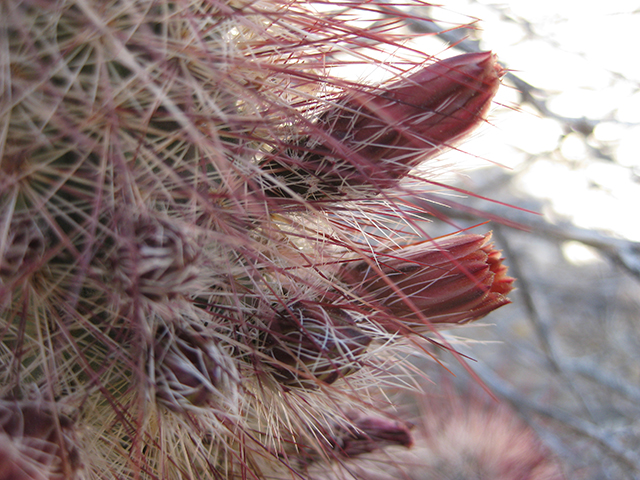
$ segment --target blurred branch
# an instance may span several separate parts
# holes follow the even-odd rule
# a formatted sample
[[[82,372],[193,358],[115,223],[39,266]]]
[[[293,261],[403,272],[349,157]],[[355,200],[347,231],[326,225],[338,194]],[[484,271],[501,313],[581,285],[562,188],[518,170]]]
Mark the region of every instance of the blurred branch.
[[[531,323],[548,362],[551,366],[553,371],[560,375],[577,400],[583,407],[586,413],[593,417],[593,413],[591,408],[587,401],[587,397],[581,394],[575,383],[575,379],[570,376],[562,367],[561,357],[554,346],[549,328],[548,322],[543,319],[537,306],[533,298],[533,290],[529,282],[528,278],[520,264],[519,258],[511,248],[508,238],[503,234],[501,225],[497,224],[494,227],[494,233],[510,262],[510,267],[519,285],[517,292],[523,299],[528,318]]]
[[[522,298],[527,311],[529,320],[533,327],[539,342],[553,370],[557,372],[561,371],[558,361],[558,357],[552,344],[547,323],[543,321],[533,299],[532,290],[527,277],[521,267],[517,256],[512,250],[509,241],[502,233],[500,225],[494,225],[494,231],[495,235],[509,260],[509,265],[513,276],[517,279],[519,287],[517,292]]]
[[[611,260],[629,274],[640,281],[640,242],[636,242],[611,236],[598,231],[585,229],[575,226],[567,222],[559,223],[551,223],[543,215],[535,215],[515,208],[506,208],[502,206],[489,205],[475,211],[487,213],[486,218],[504,218],[506,226],[515,224],[527,227],[533,233],[548,238],[554,238],[560,241],[576,241],[592,247],[599,251],[602,255]],[[442,216],[454,219],[471,220],[478,220],[477,215],[454,209],[439,209],[433,205],[432,210],[437,210]]]
[[[597,231],[584,229],[575,226],[568,223],[554,224],[548,222],[543,219],[538,219],[529,223],[534,233],[543,234],[547,237],[551,237],[563,241],[576,241],[592,247],[596,249],[637,279],[640,280],[640,242],[635,242],[606,235]]]
[[[605,371],[597,364],[588,360],[563,360],[562,367],[569,371],[590,379],[605,387],[618,393],[635,402],[640,406],[640,388],[631,385],[628,381],[617,376],[609,371]]]

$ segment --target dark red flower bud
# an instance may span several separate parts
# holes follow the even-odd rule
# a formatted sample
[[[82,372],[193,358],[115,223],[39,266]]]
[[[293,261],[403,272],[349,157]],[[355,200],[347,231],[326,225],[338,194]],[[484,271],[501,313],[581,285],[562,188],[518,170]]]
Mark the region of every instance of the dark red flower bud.
[[[269,324],[263,351],[274,358],[273,371],[275,378],[281,383],[288,386],[302,386],[315,387],[320,382],[329,384],[356,371],[360,365],[359,359],[371,341],[370,337],[360,330],[347,312],[339,308],[330,308],[313,303],[300,301],[277,313]]]
[[[145,215],[135,215],[131,221],[116,225],[115,229],[119,234],[119,246],[109,263],[117,284],[121,285],[123,290],[129,293],[137,292],[150,299],[156,300],[182,293],[190,293],[197,282],[199,266],[198,262],[202,259],[198,248],[184,226],[164,218]]]
[[[5,242],[0,242],[0,284],[7,283],[11,279],[23,274],[31,268],[35,267],[45,254],[46,246],[52,241],[48,237],[46,229],[35,220],[31,218],[18,216],[10,224],[8,234]],[[0,215],[0,221],[6,221]]]
[[[309,136],[299,142],[269,156],[262,165],[265,171],[286,185],[287,189],[306,198],[320,198],[343,193],[344,187],[373,187],[373,193],[393,187],[417,165],[449,148],[485,120],[491,101],[499,86],[504,70],[490,51],[461,55],[437,62],[387,87],[369,91],[363,89],[350,92],[319,118]],[[289,196],[289,192],[279,187],[266,190],[272,195]]]
[[[239,377],[233,360],[216,345],[215,339],[192,328],[182,327],[161,327],[154,344],[155,373],[157,386],[157,398],[166,406],[176,411],[193,406],[215,406],[237,401],[235,397]]]
[[[507,276],[507,267],[503,265],[500,253],[489,242],[491,235],[463,235],[427,243],[422,243],[380,252],[371,262],[361,261],[346,267],[340,274],[342,279],[357,290],[365,302],[370,303],[384,313],[378,320],[389,331],[401,331],[408,323],[414,328],[422,323],[414,307],[433,324],[459,324],[479,319],[503,305],[511,303],[505,296],[512,290],[514,279]]]
[[[46,402],[0,400],[0,479],[31,480],[35,479],[46,480],[71,480],[79,478],[82,467],[74,423],[72,419],[59,411],[62,407]]]
[[[337,436],[334,440],[334,449],[343,456],[347,457],[351,457],[376,450],[391,445],[398,445],[406,447],[411,447],[413,443],[413,439],[410,431],[413,426],[409,423],[380,416],[357,414],[353,420],[352,426],[345,432],[337,432]]]

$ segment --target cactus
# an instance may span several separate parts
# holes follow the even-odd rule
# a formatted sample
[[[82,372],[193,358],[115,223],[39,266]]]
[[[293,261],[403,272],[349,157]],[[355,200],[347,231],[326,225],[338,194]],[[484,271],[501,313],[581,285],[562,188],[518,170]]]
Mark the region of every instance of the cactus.
[[[429,212],[408,202],[430,179],[414,168],[451,147],[484,121],[504,71],[489,52],[439,59],[417,53],[391,30],[417,18],[413,10],[389,9],[385,2],[322,3],[226,0],[167,1],[28,0],[0,4],[1,39],[0,172],[0,479],[162,479],[303,478],[309,464],[358,455],[387,444],[411,446],[409,426],[375,414],[368,392],[382,388],[403,338],[429,337],[433,327],[474,320],[505,304],[513,281],[485,236],[467,235],[432,240],[424,230]],[[341,78],[334,67],[353,63],[378,64],[392,78],[379,82]],[[394,47],[395,61],[377,61],[372,54]],[[354,21],[360,14],[372,19],[364,25]]]

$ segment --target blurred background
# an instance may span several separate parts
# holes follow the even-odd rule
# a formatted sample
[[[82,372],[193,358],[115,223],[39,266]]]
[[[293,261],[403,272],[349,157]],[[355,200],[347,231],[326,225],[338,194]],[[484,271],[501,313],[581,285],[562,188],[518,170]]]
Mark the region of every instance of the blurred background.
[[[546,445],[562,459],[567,479],[640,479],[640,213],[640,65],[636,46],[640,22],[640,1],[578,2],[568,0],[449,1],[432,12],[436,21],[413,26],[416,32],[439,32],[438,41],[448,56],[464,51],[493,50],[508,71],[488,125],[444,160],[459,167],[444,181],[501,203],[461,196],[455,201],[505,219],[506,224],[494,221],[473,231],[493,230],[495,243],[503,250],[511,274],[517,278],[517,290],[511,296],[513,303],[491,314],[483,323],[450,332],[450,338],[469,338],[458,350],[478,361],[469,363],[482,380],[536,430]],[[479,224],[478,214],[446,211],[457,226],[465,227]],[[474,28],[448,30],[457,22],[468,22],[479,19]],[[453,361],[448,363],[462,384],[467,374]]]

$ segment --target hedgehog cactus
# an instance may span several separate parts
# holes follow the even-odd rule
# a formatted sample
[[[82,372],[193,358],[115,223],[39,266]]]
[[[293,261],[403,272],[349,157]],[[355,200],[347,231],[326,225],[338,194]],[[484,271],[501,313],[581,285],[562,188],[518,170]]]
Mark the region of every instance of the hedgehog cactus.
[[[356,455],[390,443],[410,446],[409,426],[367,413],[376,409],[367,399],[393,362],[394,348],[404,337],[429,336],[433,326],[475,320],[504,304],[513,280],[506,276],[499,254],[479,234],[431,241],[423,228],[428,212],[408,204],[411,193],[419,193],[428,170],[414,174],[414,168],[448,148],[484,121],[503,72],[491,53],[468,54],[440,61],[402,44],[402,27],[428,7],[417,0],[397,10],[382,2],[323,3],[225,0],[167,1],[28,0],[0,3],[0,132],[0,340],[0,479],[150,478],[154,479],[303,478],[309,463]],[[379,83],[341,79],[335,67],[352,63],[369,64],[387,47],[395,49],[395,60],[380,62],[390,80]]]

